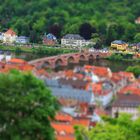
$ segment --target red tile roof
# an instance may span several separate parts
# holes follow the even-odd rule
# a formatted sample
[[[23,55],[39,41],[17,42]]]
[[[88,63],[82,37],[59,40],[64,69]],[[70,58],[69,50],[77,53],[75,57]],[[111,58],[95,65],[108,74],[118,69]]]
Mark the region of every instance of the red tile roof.
[[[124,78],[117,73],[112,73],[112,75],[111,80],[116,83],[123,79]]]
[[[56,120],[59,121],[70,122],[74,119],[69,115],[64,113],[57,113],[55,117]]]
[[[97,75],[101,77],[111,77],[110,73],[111,75],[111,71],[108,70],[110,69],[105,67],[93,66],[87,65],[83,67],[85,68],[83,69],[93,72],[93,74]]]
[[[137,81],[133,83],[128,85],[121,89],[119,93],[122,94],[126,94],[127,93],[140,95],[140,82],[138,81]]]
[[[134,80],[135,78],[134,74],[131,72],[119,71],[121,72],[118,72],[119,75],[123,77],[128,79],[129,80]]]
[[[56,132],[60,134],[61,132],[65,132],[67,134],[74,134],[74,129],[72,125],[71,124],[61,123],[52,122],[51,124],[53,128],[54,128]]]
[[[7,62],[9,63],[22,64],[28,63],[25,61],[26,60],[16,58],[13,58]]]
[[[16,34],[12,29],[8,29],[5,33],[6,34],[8,34],[12,36],[16,35]]]
[[[74,136],[68,135],[63,135],[65,136],[59,135],[57,135],[56,138],[56,140],[75,140]]]
[[[72,120],[72,124],[73,126],[78,125],[82,125],[88,127],[90,123],[90,120],[89,119],[79,118],[75,118]]]

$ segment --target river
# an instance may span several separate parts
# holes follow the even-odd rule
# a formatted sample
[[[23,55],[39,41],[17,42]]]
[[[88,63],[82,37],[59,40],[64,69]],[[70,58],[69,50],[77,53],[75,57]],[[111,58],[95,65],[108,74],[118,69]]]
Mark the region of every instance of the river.
[[[136,65],[136,63],[135,62],[131,62],[117,61],[113,62],[115,61],[111,61],[104,59],[100,59],[98,60],[92,60],[88,62],[81,62],[78,64],[70,64],[66,67],[59,67],[55,69],[58,70],[67,69],[71,69],[75,66],[84,66],[82,65],[88,64],[98,66],[108,67],[114,72],[121,71],[125,70],[128,66]],[[47,57],[46,55],[42,55],[27,53],[11,53],[12,55],[12,57],[20,58],[25,60],[28,61],[39,58],[43,57]]]

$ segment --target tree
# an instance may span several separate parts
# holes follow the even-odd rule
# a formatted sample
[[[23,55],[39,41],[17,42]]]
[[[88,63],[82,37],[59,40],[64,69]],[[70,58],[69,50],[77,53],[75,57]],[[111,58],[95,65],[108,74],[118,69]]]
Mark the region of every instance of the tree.
[[[112,23],[108,26],[107,31],[107,35],[106,36],[107,38],[106,41],[107,39],[107,43],[109,46],[111,42],[115,40],[117,40],[119,35],[118,34],[118,24],[116,23]]]
[[[0,74],[0,139],[5,140],[52,140],[54,139],[53,130],[51,127],[50,122],[51,117],[53,119],[55,115],[55,113],[58,108],[58,104],[55,98],[55,97],[52,96],[50,91],[41,80],[39,80],[32,75],[33,74],[26,73],[22,73],[14,70],[7,74]]]
[[[53,24],[55,25],[51,25],[49,28],[49,32],[56,36],[58,38],[60,38],[62,27],[58,24]]]
[[[81,25],[79,29],[79,31],[80,35],[86,39],[90,39],[92,34],[92,26],[88,23],[85,23],[81,24]]]
[[[89,130],[86,128],[82,126],[75,126],[75,131],[76,139],[79,140],[133,140],[139,140],[140,138],[139,130],[140,124],[140,118],[139,118],[136,120],[131,121],[131,116],[127,114],[122,114],[117,118],[113,118],[105,117],[103,123],[98,123],[96,126]]]
[[[140,66],[138,65],[134,66],[129,66],[126,70],[127,72],[131,72],[135,74],[134,75],[137,77],[140,76]]]
[[[90,39],[94,42],[95,42],[94,48],[99,49],[101,49],[102,45],[102,40],[99,34],[95,33],[91,35],[93,36],[91,38],[93,39]]]
[[[140,33],[137,33],[134,37],[134,41],[136,42],[140,42]]]

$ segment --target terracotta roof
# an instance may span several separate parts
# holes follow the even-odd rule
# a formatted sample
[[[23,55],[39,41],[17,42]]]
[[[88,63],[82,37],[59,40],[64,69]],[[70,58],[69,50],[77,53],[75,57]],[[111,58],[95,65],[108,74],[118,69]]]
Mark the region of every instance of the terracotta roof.
[[[74,134],[74,129],[72,125],[71,124],[61,123],[52,122],[51,124],[53,128],[54,128],[57,133],[65,132],[67,134]]]
[[[48,72],[44,69],[40,69],[36,71],[36,74],[39,75],[49,76]]]
[[[13,58],[7,62],[9,63],[13,63],[22,64],[27,63],[25,60],[16,58]]]
[[[20,70],[25,71],[32,71],[34,68],[32,65],[26,64],[22,66],[20,66]]]
[[[90,72],[94,72],[92,73],[101,77],[110,77],[110,74],[111,70],[109,73],[109,68],[105,67],[94,66],[86,65],[85,64],[84,69]]]
[[[6,34],[8,34],[12,36],[16,35],[16,34],[12,29],[8,29],[5,33]]]
[[[127,72],[122,71],[118,72],[119,75],[127,78],[134,76],[135,75],[131,72]]]
[[[57,135],[56,138],[56,140],[75,140],[74,136],[70,135],[62,135],[64,136],[60,135]]]
[[[102,88],[102,83],[93,83],[92,85],[92,89],[93,93],[101,93],[103,89]]]
[[[112,75],[111,80],[116,83],[123,79],[124,78],[117,73],[112,73]]]
[[[90,120],[89,119],[79,118],[75,118],[72,120],[72,124],[73,126],[78,125],[82,125],[88,127],[90,123]]]
[[[134,82],[128,85],[121,89],[119,93],[122,94],[126,94],[127,93],[140,95],[140,82],[139,81],[135,81],[137,82]]]
[[[56,120],[59,121],[67,122],[71,122],[73,119],[70,115],[63,113],[57,113],[55,117]]]
[[[109,75],[109,73],[108,68],[102,67],[98,67],[94,66],[93,69],[93,73],[102,77],[108,77]]]

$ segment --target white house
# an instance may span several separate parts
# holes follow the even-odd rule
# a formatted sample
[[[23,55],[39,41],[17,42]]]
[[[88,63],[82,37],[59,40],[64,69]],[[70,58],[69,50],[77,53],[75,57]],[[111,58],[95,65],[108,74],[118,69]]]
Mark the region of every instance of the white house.
[[[16,43],[21,44],[25,44],[29,43],[29,37],[24,36],[20,36],[16,38]]]
[[[11,29],[8,29],[3,35],[3,43],[12,44],[16,41],[17,36],[15,32]]]
[[[118,94],[117,99],[113,102],[111,111],[112,113],[112,117],[116,117],[121,113],[127,113],[132,115],[132,119],[136,119],[136,118],[140,117],[140,114],[138,108],[140,105],[140,96],[135,94],[131,94],[127,93],[129,94]]]
[[[64,36],[61,40],[61,46],[64,47],[66,46],[71,47],[81,47],[89,45],[93,45],[94,43],[92,41],[88,40],[86,40],[78,34],[68,34]]]

